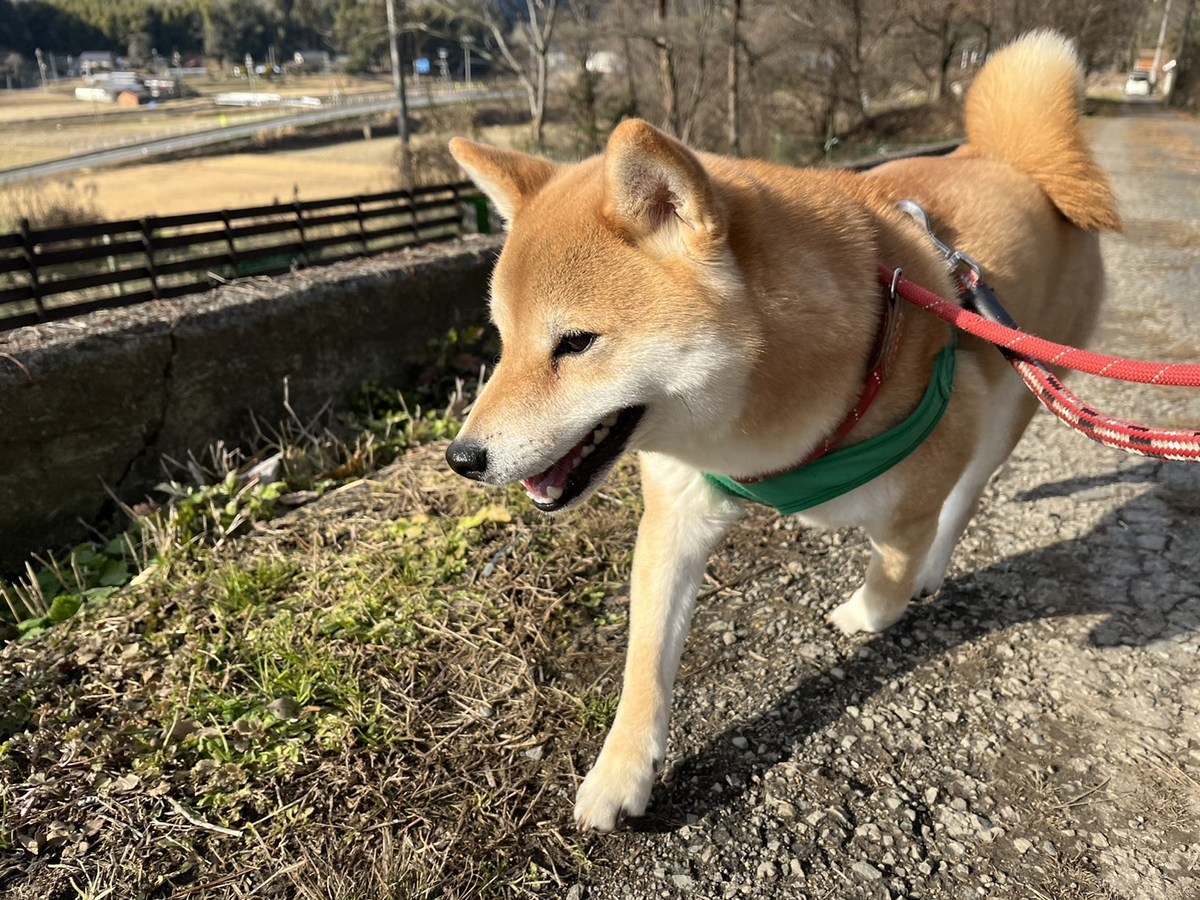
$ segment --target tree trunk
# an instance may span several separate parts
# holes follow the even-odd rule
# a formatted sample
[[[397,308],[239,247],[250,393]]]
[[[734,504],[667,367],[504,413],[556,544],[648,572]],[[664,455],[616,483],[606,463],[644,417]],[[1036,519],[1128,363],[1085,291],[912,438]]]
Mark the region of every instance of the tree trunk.
[[[1169,105],[1194,111],[1200,106],[1200,37],[1197,33],[1200,28],[1194,21],[1196,0],[1189,0],[1181,28],[1176,57],[1177,61],[1177,69],[1167,101]]]
[[[656,0],[655,15],[656,34],[653,41],[658,52],[660,76],[663,93],[664,127],[671,135],[678,137],[680,130],[677,79],[674,64],[673,47],[666,30],[667,0]]]
[[[618,0],[617,13],[621,36],[629,109],[631,115],[637,116],[639,107],[636,79],[633,69],[633,55],[630,38],[630,30],[626,23],[624,0]]]
[[[730,13],[730,38],[728,50],[727,79],[727,134],[729,155],[741,156],[739,109],[739,72],[738,68],[739,58],[739,30],[743,0],[731,0]]]
[[[546,48],[542,47],[538,55],[536,65],[535,96],[531,105],[532,135],[534,148],[540,152],[544,147],[544,125],[546,102],[548,66]]]
[[[948,20],[944,19],[941,24],[940,35],[940,50],[937,73],[933,83],[931,100],[936,103],[941,101],[948,94],[949,71],[953,56],[954,42],[951,34],[952,28]]]

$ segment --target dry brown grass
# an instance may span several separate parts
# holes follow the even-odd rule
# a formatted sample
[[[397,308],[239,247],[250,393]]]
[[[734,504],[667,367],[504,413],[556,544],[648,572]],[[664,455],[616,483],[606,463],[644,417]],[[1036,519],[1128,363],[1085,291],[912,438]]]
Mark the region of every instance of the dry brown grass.
[[[0,232],[16,230],[22,219],[28,219],[34,228],[58,227],[95,220],[102,217],[96,202],[94,190],[89,184],[78,184],[68,178],[51,182],[20,183],[0,190]]]
[[[468,490],[445,471],[440,444],[414,450],[393,466],[219,548],[182,547],[96,613],[0,651],[0,694],[14,700],[0,716],[0,891],[13,898],[100,897],[337,897],[508,896],[558,892],[585,867],[587,843],[570,824],[570,801],[583,760],[590,757],[611,711],[613,651],[606,645],[625,612],[622,592],[637,504],[632,474],[625,468],[584,515],[537,519],[523,497]]]

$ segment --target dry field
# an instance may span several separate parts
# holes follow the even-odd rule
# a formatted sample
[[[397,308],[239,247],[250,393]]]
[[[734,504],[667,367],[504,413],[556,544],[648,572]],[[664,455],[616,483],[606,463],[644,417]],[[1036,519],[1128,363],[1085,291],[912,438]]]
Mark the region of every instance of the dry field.
[[[128,143],[135,140],[147,140],[216,127],[221,116],[230,122],[288,114],[292,109],[241,109],[216,107],[211,100],[218,92],[250,90],[251,85],[246,79],[193,79],[186,84],[196,99],[165,103],[157,107],[123,108],[112,104],[75,101],[72,91],[83,82],[73,82],[47,93],[36,91],[0,92],[0,168],[21,166]],[[284,97],[345,95],[376,92],[390,88],[390,82],[378,78],[306,76],[272,82],[257,80],[254,86],[259,91],[279,94]]]
[[[265,204],[292,199],[295,193],[305,200],[390,190],[397,185],[394,159],[398,143],[390,130],[382,134],[376,130],[374,139],[351,141],[316,147],[218,155],[80,172],[75,178],[26,183],[0,190],[0,220],[20,218],[21,209],[39,210],[38,194],[76,195],[87,208],[87,214],[112,220]],[[522,126],[496,126],[478,130],[479,140],[510,147],[527,130]],[[452,129],[445,134],[422,135],[413,141],[416,152],[442,158],[446,140],[460,129]]]
[[[75,100],[71,93],[60,91],[45,93],[37,91],[0,91],[0,126],[13,122],[27,122],[45,119],[50,120],[67,116],[75,116],[91,112],[91,105]],[[99,114],[129,114],[131,110],[112,104],[97,104],[95,112]]]
[[[0,122],[52,119],[93,113],[93,104],[77,101],[73,94],[75,87],[85,86],[83,81],[70,81],[55,86],[45,93],[37,90],[0,91]],[[324,97],[336,92],[351,94],[390,90],[391,79],[382,77],[305,75],[274,81],[256,80],[257,89],[289,97],[310,95]],[[221,92],[249,90],[249,83],[246,79],[229,77],[215,78],[194,77],[186,79],[188,93],[206,100]],[[95,104],[95,110],[102,114],[107,112],[119,115],[139,112],[108,104]],[[167,108],[178,107],[178,104],[169,104]]]
[[[141,140],[151,140],[213,127],[207,119],[168,117],[157,111],[132,110],[124,114],[108,113],[84,120],[74,119],[64,122],[54,122],[48,118],[38,124],[0,125],[3,130],[0,164],[5,168],[13,168],[122,145]]]
[[[397,184],[395,131],[375,121],[372,138],[353,139],[359,125],[350,124],[350,140],[332,137],[293,140],[289,134],[274,135],[262,149],[222,153],[219,146],[212,155],[182,159],[163,159],[106,168],[77,170],[72,175],[21,183],[0,190],[0,232],[25,216],[34,222],[126,218],[268,204],[293,198],[314,199],[390,190]],[[275,115],[275,111],[219,109],[202,99],[158,110],[141,109],[110,114],[98,120],[88,116],[55,122],[50,114],[76,108],[56,97],[13,93],[13,97],[0,96],[0,169],[132,141],[215,127],[220,115],[231,120]],[[462,176],[445,150],[450,136],[467,134],[501,146],[518,146],[527,138],[527,125],[475,125],[477,115],[510,122],[510,110],[478,109],[457,105],[414,111],[414,163],[420,183],[442,183]],[[382,86],[372,79],[333,82],[323,77],[269,85],[270,90],[284,93],[373,92]],[[555,125],[547,133],[567,139],[565,126]],[[245,81],[220,84],[221,89],[245,87]],[[70,214],[71,197],[77,210]]]
[[[395,187],[395,172],[392,161],[396,140],[386,138],[310,149],[234,154],[163,162],[90,172],[79,180],[91,196],[101,217],[117,219],[266,204],[291,200],[296,192],[305,200],[387,190]]]
[[[61,122],[49,115],[8,125],[0,118],[0,168],[11,168],[119,146],[135,142],[152,140],[219,127],[222,119],[230,124],[285,115],[294,112],[289,109],[220,109],[203,100],[184,107],[150,109],[145,107],[120,111],[111,105],[81,103],[69,113],[60,113]]]

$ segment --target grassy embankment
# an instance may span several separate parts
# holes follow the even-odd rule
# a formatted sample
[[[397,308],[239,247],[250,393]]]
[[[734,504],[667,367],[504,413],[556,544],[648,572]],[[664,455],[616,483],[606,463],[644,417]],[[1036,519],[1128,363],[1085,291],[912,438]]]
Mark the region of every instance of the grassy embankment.
[[[0,650],[0,746],[0,890],[14,897],[347,897],[498,896],[555,890],[585,866],[587,843],[568,822],[574,785],[614,709],[614,654],[604,646],[625,616],[624,585],[638,501],[631,471],[625,467],[584,513],[556,520],[537,515],[519,491],[474,490],[446,471],[437,439],[455,431],[454,415],[409,414],[395,396],[375,391],[362,396],[339,436],[306,425],[241,463],[226,455],[227,476],[190,488],[175,485],[170,505],[141,507],[131,529],[117,541],[79,547],[4,593],[25,621],[24,636]]]

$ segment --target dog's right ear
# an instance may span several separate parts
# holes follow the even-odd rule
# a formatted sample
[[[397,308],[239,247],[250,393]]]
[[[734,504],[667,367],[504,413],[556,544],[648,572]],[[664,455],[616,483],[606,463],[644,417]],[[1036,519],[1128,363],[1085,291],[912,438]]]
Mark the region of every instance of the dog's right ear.
[[[639,241],[651,239],[661,248],[699,251],[712,239],[720,237],[723,231],[723,215],[711,181],[698,157],[682,143],[644,121],[633,119],[620,123],[610,138],[605,154],[605,213],[611,222]]]
[[[449,142],[449,152],[475,183],[490,199],[506,222],[511,222],[525,202],[538,192],[552,176],[555,170],[554,164],[545,159],[517,152],[498,149],[456,137]]]

